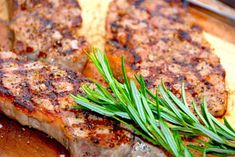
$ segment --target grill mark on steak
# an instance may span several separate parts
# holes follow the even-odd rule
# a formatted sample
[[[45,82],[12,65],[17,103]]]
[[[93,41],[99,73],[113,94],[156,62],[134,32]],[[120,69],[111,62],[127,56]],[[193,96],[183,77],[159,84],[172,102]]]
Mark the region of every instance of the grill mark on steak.
[[[59,66],[63,68],[72,70],[76,72],[81,72],[87,60],[87,55],[83,52],[88,49],[88,44],[83,36],[78,36],[77,33],[78,30],[81,26],[82,22],[81,13],[81,9],[79,3],[75,0],[58,0],[54,1],[44,0],[37,1],[21,0],[9,0],[9,5],[11,22],[10,23],[10,28],[14,34],[13,51],[19,54],[24,55],[32,60],[36,60],[40,59],[49,63]]]
[[[207,97],[209,111],[215,116],[223,116],[226,110],[227,102],[227,93],[225,87],[225,72],[218,57],[214,54],[208,43],[204,38],[201,29],[183,7],[179,0],[160,0],[156,1],[150,0],[144,0],[140,2],[137,0],[114,0],[110,6],[106,22],[107,40],[105,48],[108,55],[113,57],[125,56],[126,62],[131,68],[144,76],[148,86],[152,90],[157,87],[161,80],[165,81],[169,89],[179,97],[181,93],[180,88],[182,80],[184,80],[188,103],[190,104],[193,99],[200,105],[201,99],[204,95]],[[120,73],[115,68],[114,73]],[[118,64],[112,60],[112,64]],[[136,56],[141,59],[136,60]],[[116,65],[111,66],[116,67]]]

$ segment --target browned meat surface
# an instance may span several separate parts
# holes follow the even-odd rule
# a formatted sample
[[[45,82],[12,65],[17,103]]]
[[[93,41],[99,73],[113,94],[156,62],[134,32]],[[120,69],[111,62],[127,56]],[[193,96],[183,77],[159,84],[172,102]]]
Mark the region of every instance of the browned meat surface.
[[[152,157],[159,156],[164,156],[163,152],[157,148],[144,143],[130,134],[130,132],[124,129],[115,121],[87,112],[74,110],[73,105],[75,104],[70,96],[72,94],[82,93],[80,86],[84,84],[95,86],[81,76],[71,71],[60,70],[57,66],[48,65],[39,61],[30,62],[17,56],[16,54],[9,52],[0,52],[0,110],[5,113],[8,117],[15,119],[23,125],[29,125],[36,129],[43,131],[57,140],[65,146],[69,150],[72,157],[88,156],[89,157],[106,157],[131,156],[135,157],[141,155]]]
[[[80,111],[76,112],[71,109],[74,103],[69,94],[77,94],[80,90],[81,84],[89,84],[89,82],[73,72],[60,70],[55,66],[48,65],[38,61],[36,62],[27,62],[18,58],[15,54],[8,52],[2,52],[0,55],[0,72],[1,78],[0,93],[1,97],[0,98],[1,102],[0,107],[2,111],[9,116],[15,118],[24,125],[31,125],[35,128],[44,131],[65,145],[71,152],[73,156],[77,156],[78,152],[83,155],[90,156],[105,155],[117,146],[131,142],[129,135],[119,128],[116,123],[100,117],[98,117],[89,113]]]
[[[8,27],[6,23],[7,22],[1,21],[0,22],[0,51],[10,50],[11,46],[11,35]]]
[[[149,88],[153,89],[159,84],[162,78],[165,83],[175,94],[180,95],[181,80],[185,82],[185,88],[189,104],[193,98],[199,104],[202,98],[205,94],[208,102],[209,111],[215,116],[222,116],[226,110],[227,93],[225,89],[225,72],[221,65],[218,57],[214,54],[210,46],[204,38],[202,33],[202,29],[196,24],[192,17],[186,11],[178,0],[115,0],[111,3],[107,19],[107,35],[106,52],[108,52],[112,59],[123,55],[126,57],[126,61],[131,68],[144,76],[147,84]],[[115,66],[115,62],[114,60],[110,66]]]
[[[74,71],[81,71],[86,62],[87,58],[84,52],[88,47],[88,44],[85,39],[81,36],[77,36],[77,32],[82,23],[81,14],[81,8],[76,0],[10,0],[9,3],[10,16],[11,20],[10,28],[14,33],[14,38],[15,36],[13,47],[14,52],[28,56],[31,59],[40,59],[67,69],[71,69]]]

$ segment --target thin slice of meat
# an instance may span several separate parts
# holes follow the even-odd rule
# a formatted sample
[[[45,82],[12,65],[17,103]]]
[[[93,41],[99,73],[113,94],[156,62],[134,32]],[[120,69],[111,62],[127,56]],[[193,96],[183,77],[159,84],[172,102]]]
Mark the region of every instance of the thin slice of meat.
[[[74,110],[73,107],[75,103],[69,94],[82,94],[81,85],[85,84],[95,88],[94,84],[91,83],[80,75],[74,72],[67,70],[61,70],[56,66],[46,64],[39,61],[28,61],[19,57],[15,54],[10,52],[0,52],[0,110],[8,116],[24,125],[30,126],[46,133],[60,142],[69,150],[71,157],[124,157],[131,156],[135,157],[139,156],[154,157],[158,156],[160,157],[165,156],[163,151],[144,142],[132,135],[128,130],[123,128],[119,123],[98,115],[85,111]]]
[[[0,51],[5,51],[10,50],[12,45],[11,42],[11,34],[7,24],[5,21],[1,21],[0,19]]]
[[[187,98],[190,105],[193,99],[199,105],[203,96],[206,96],[209,110],[215,117],[223,116],[227,107],[227,93],[225,87],[225,72],[218,57],[213,52],[213,50],[203,36],[201,27],[199,27],[183,6],[179,0],[115,0],[111,3],[107,17],[107,36],[106,51],[111,57],[113,69],[118,76],[121,71],[116,71],[116,64],[122,55],[126,57],[126,62],[132,70],[137,72],[143,75],[149,88],[154,90],[163,80],[169,89],[178,96],[180,96],[181,90],[181,82],[184,81]]]
[[[14,41],[13,48],[14,52],[19,54],[24,55],[31,59],[36,60],[40,59],[58,66],[78,72],[82,70],[87,60],[87,55],[83,52],[88,49],[88,44],[84,37],[78,35],[78,30],[81,26],[82,22],[81,13],[81,8],[76,0],[10,0],[8,4],[10,12],[10,20],[11,18],[10,28],[14,34]]]

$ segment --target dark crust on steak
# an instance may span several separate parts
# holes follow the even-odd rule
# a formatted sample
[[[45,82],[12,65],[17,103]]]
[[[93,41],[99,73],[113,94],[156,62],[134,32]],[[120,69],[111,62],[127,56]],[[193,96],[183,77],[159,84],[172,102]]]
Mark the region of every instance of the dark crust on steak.
[[[72,109],[74,102],[70,95],[79,93],[82,94],[80,87],[83,84],[94,86],[90,82],[74,72],[70,71],[61,70],[54,66],[43,63],[39,61],[35,62],[29,62],[24,59],[20,58],[15,54],[10,52],[0,52],[0,100],[1,98],[0,108],[6,101],[10,101],[16,109],[26,115],[35,119],[41,123],[45,122],[52,124],[58,125],[68,139],[68,141],[75,141],[79,143],[87,143],[80,145],[85,148],[74,148],[84,153],[83,156],[102,156],[102,151],[107,150],[113,153],[115,149],[121,145],[127,145],[131,146],[130,142],[132,141],[130,133],[129,133],[120,127],[119,123],[95,114],[90,112],[76,111]],[[71,147],[69,146],[62,142],[67,147]]]
[[[143,75],[149,88],[152,89],[156,88],[162,79],[170,90],[179,96],[181,85],[181,81],[185,81],[185,87],[189,104],[193,100],[200,104],[202,97],[206,95],[209,111],[215,116],[223,116],[227,107],[227,93],[225,89],[225,72],[221,65],[218,57],[214,54],[210,46],[203,36],[201,27],[196,24],[193,19],[181,5],[180,0],[114,0],[110,6],[107,19],[107,35],[106,52],[111,56],[119,56],[124,55],[129,66]]]
[[[35,60],[40,59],[45,61],[59,66],[63,68],[70,69],[81,72],[86,62],[87,58],[84,51],[88,49],[88,44],[84,37],[78,35],[78,30],[81,26],[82,22],[81,13],[81,9],[78,2],[75,0],[57,0],[53,1],[45,0],[9,0],[8,4],[10,12],[10,20],[11,18],[10,28],[14,34],[13,50],[16,53],[25,55],[29,58]]]

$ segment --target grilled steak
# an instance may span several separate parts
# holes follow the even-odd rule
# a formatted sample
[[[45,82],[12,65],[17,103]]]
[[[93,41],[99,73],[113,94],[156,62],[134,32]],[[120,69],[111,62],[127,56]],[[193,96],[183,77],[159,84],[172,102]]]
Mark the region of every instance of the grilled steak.
[[[111,3],[107,19],[107,36],[106,51],[109,55],[112,62],[111,66],[117,66],[117,61],[120,56],[125,55],[127,63],[132,70],[138,71],[138,73],[143,75],[149,88],[154,89],[163,80],[169,89],[179,96],[181,85],[181,81],[185,82],[186,95],[190,104],[193,99],[199,104],[201,102],[201,98],[205,95],[207,99],[209,111],[215,116],[222,116],[226,110],[226,106],[227,94],[225,88],[225,72],[221,65],[218,57],[214,54],[210,46],[204,38],[201,29],[183,7],[179,0],[115,0]],[[114,69],[115,73],[119,74],[121,72]]]
[[[88,44],[85,39],[81,36],[77,36],[78,30],[82,23],[80,6],[76,0],[10,0],[9,3],[10,16],[11,20],[10,28],[13,32],[15,37],[13,47],[14,52],[19,53],[17,54],[25,55],[29,58],[35,60],[40,59],[45,61],[59,66],[64,68],[71,69],[77,72],[82,70],[86,62],[87,58],[84,52],[88,47]]]
[[[142,155],[151,157],[160,156],[164,156],[164,153],[159,149],[143,142],[137,138],[136,138],[127,130],[121,127],[117,122],[94,114],[86,111],[78,111],[73,109],[74,102],[70,95],[79,93],[82,94],[80,87],[83,84],[94,85],[75,72],[69,71],[61,70],[56,66],[49,65],[38,61],[28,61],[19,57],[15,54],[10,52],[0,52],[0,110],[5,113],[8,117],[15,119],[23,125],[27,125],[44,132],[51,136],[60,142],[70,151],[72,157],[88,156],[97,157],[137,156]]]

